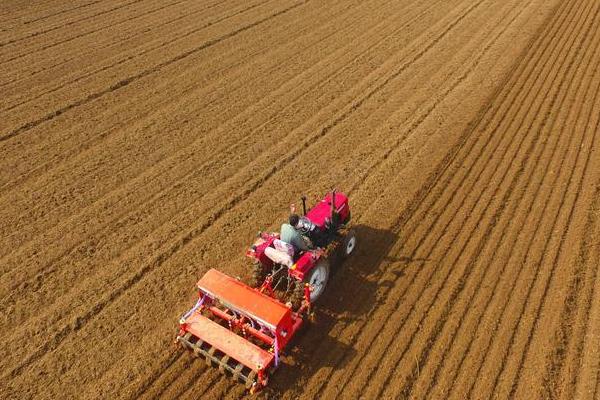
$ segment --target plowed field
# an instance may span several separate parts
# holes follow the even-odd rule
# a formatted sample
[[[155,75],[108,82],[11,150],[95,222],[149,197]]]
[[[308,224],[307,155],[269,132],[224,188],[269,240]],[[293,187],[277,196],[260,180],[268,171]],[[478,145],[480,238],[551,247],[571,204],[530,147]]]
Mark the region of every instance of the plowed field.
[[[178,317],[194,303],[194,283],[210,266],[240,278],[250,273],[243,253],[259,229],[276,229],[287,216],[288,206],[304,193],[314,202],[333,186],[349,194],[359,245],[356,255],[337,270],[319,304],[315,323],[298,338],[260,398],[600,399],[600,11],[598,0],[243,0],[39,0],[5,0],[0,7],[0,398],[119,398],[237,398],[247,396],[243,388],[172,345]]]

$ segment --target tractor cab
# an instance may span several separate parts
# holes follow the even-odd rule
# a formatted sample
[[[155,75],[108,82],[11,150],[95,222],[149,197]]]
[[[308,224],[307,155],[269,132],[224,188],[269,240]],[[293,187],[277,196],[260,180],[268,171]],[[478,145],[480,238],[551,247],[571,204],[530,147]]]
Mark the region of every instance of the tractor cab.
[[[315,248],[305,251],[294,251],[294,247],[282,241],[278,232],[261,233],[245,254],[253,260],[251,286],[269,291],[279,291],[283,297],[291,298],[290,302],[297,308],[301,303],[305,283],[310,289],[310,301],[314,303],[323,291],[329,276],[329,255],[334,252],[339,254],[341,249],[343,258],[347,257],[353,251],[356,241],[353,233],[346,228],[350,220],[350,210],[348,204],[348,199],[345,194],[332,191],[310,209],[306,210],[306,198],[302,197],[303,215],[304,223],[299,223],[298,229],[311,239]]]
[[[278,233],[261,234],[246,254],[262,263],[283,265],[296,271],[291,274],[298,274],[298,278],[302,279],[304,271],[310,269],[312,265],[311,260],[318,258],[322,250],[337,238],[340,226],[348,222],[350,218],[350,211],[348,205],[348,199],[346,194],[333,192],[329,193],[319,202],[307,212],[306,208],[305,197],[302,198],[303,204],[304,216],[313,227],[313,232],[305,232],[315,246],[315,250],[305,251],[300,251],[292,245],[281,240]]]

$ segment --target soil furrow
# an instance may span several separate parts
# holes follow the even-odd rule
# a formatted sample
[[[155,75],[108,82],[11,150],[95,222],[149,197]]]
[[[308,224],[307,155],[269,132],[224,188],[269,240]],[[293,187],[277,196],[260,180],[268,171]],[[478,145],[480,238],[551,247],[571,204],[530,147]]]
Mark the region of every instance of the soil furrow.
[[[0,137],[0,141],[5,141],[25,132],[43,123],[45,123],[63,114],[100,98],[108,94],[121,89],[147,76],[155,73],[168,66],[183,60],[191,55],[221,42],[229,39],[241,33],[282,15],[306,3],[303,1],[278,11],[268,16],[238,28],[226,34],[208,41],[196,47],[166,61],[161,62],[149,69],[144,70],[134,75],[122,79],[114,83],[107,88],[103,90],[90,94],[86,97],[73,102],[62,107],[36,120],[30,121],[8,132]]]
[[[471,345],[469,348],[469,351],[471,351]],[[496,321],[498,321],[497,319]],[[487,306],[486,307],[487,309]]]
[[[498,285],[499,281],[495,280],[497,281],[492,281],[493,286],[492,290],[488,291],[488,293],[492,293],[496,291],[495,288]],[[497,247],[489,258],[491,260],[496,260],[496,253]],[[465,333],[460,336],[461,339],[464,338],[468,337],[474,332],[470,331],[472,332]],[[463,355],[463,356],[459,363],[460,365],[464,361],[464,357],[465,353],[461,351]],[[498,236],[499,238],[503,238],[505,237],[505,233],[503,233]],[[458,372],[458,367],[454,367],[453,369],[454,373]],[[436,370],[436,376],[439,371],[440,365]],[[504,248],[509,247],[511,247],[504,244],[503,245]],[[504,274],[504,268],[502,268],[502,270],[501,274]],[[512,220],[513,216],[507,219]],[[531,203],[529,209],[527,210],[531,210]],[[509,228],[506,225],[504,229]],[[450,350],[446,347],[446,351]],[[539,185],[537,190],[539,191]],[[526,214],[530,211],[528,211],[524,214]],[[479,285],[475,285],[476,288]],[[461,316],[461,320],[462,322],[462,318]],[[554,149],[553,152],[555,151]],[[489,298],[488,301],[489,303]],[[477,300],[480,301],[482,300]]]
[[[577,161],[581,155],[584,160],[581,175],[569,210],[566,199],[570,194],[566,190],[562,195],[559,207],[560,211],[567,210],[565,226],[562,230],[562,235],[559,241],[558,250],[551,263],[554,266],[558,265],[558,261],[563,253],[565,240],[568,233],[568,227],[572,225],[575,208],[579,203],[583,186],[583,182],[587,175],[589,168],[592,152],[581,153],[584,147],[590,148],[596,141],[596,134],[600,128],[600,121],[589,131],[593,132],[587,147],[585,141],[585,136],[583,136],[577,151]],[[548,299],[550,285],[555,278],[558,270],[554,267],[550,271],[549,275],[544,283],[541,298],[537,306],[534,306],[534,316],[531,328],[528,332],[524,348],[517,365],[516,370],[516,378],[514,378],[510,391],[509,396],[513,398],[517,388],[517,383],[521,382],[522,374],[525,358],[529,353],[533,338],[534,330],[539,328],[541,312]],[[576,162],[567,184],[571,185],[576,170],[581,164]],[[552,236],[548,236],[544,249],[546,253],[551,243]],[[588,121],[593,117],[591,108],[588,117]],[[600,93],[600,87],[596,87],[596,94]],[[540,265],[544,260],[546,258],[541,258]],[[526,300],[528,302],[530,298],[528,296]],[[597,104],[596,100],[593,104]]]
[[[72,42],[67,45],[59,52],[53,52],[47,57],[43,57],[39,54],[27,64],[23,63],[18,65],[22,71],[27,72],[27,77],[20,74],[16,77],[5,76],[6,81],[0,83],[0,88],[4,87],[7,92],[12,93],[19,92],[20,88],[27,85],[30,87],[35,85],[36,89],[45,83],[48,76],[63,76],[81,71],[72,70],[72,64],[80,64],[91,65],[95,58],[114,56],[114,49],[120,49],[129,55],[136,48],[143,46],[144,39],[149,42],[148,33],[153,32],[158,32],[176,23],[185,24],[189,18],[218,6],[221,2],[213,4],[204,4],[197,9],[189,8],[181,11],[182,6],[173,10],[175,18],[167,19],[167,15],[162,14],[144,22],[142,27],[139,23],[131,24],[131,34],[125,37],[122,30],[116,29],[109,34],[95,35],[99,37],[81,39],[84,44],[88,40],[96,40],[96,46],[84,50],[74,51]],[[29,93],[16,93],[23,96]],[[69,58],[64,57],[69,54]],[[39,91],[30,94],[35,94]]]
[[[467,212],[467,215],[469,215],[471,214]],[[427,258],[429,257],[425,257],[423,258]],[[444,258],[446,257],[441,257]],[[422,365],[422,364],[421,363],[421,365]]]
[[[86,36],[106,30],[118,29],[117,27],[123,24],[129,23],[153,13],[164,10],[180,4],[188,0],[178,0],[169,4],[159,3],[156,7],[152,7],[148,10],[144,10],[129,17],[118,21],[110,20],[109,24],[83,32],[67,38],[60,38],[59,40],[49,43],[44,39],[44,44],[37,48],[19,54],[13,55],[9,58],[4,59],[0,61],[0,65],[6,64],[20,59],[29,56],[35,55],[37,58],[42,55],[44,51],[55,48],[55,47],[68,44],[72,41],[80,39],[85,39]],[[9,110],[17,106],[16,106],[6,109]]]
[[[598,210],[600,210],[600,187],[597,182],[593,198],[593,202],[588,214],[576,263],[577,272],[581,271],[582,276],[574,275],[572,283],[569,287],[569,296],[575,287],[573,283],[578,282],[578,278],[585,280],[587,298],[578,304],[577,319],[577,328],[583,326],[583,332],[568,337],[569,332],[565,330],[563,323],[572,322],[573,317],[569,316],[570,307],[565,307],[561,316],[560,334],[567,333],[559,339],[570,339],[568,346],[560,341],[555,347],[568,353],[563,356],[566,360],[555,361],[553,357],[544,377],[544,390],[551,393],[557,398],[595,398],[596,394],[597,376],[600,366],[597,361],[598,343],[597,329],[600,324],[598,318],[598,284],[599,280],[597,266],[600,261]],[[554,375],[555,383],[550,380],[550,373]],[[553,372],[553,368],[558,368],[558,373]],[[564,386],[559,389],[560,382]],[[554,354],[561,354],[557,350]],[[570,365],[565,367],[566,362]],[[562,378],[559,373],[566,377]],[[587,289],[588,285],[593,287]]]
[[[125,285],[119,290],[111,294],[106,302],[102,302],[99,306],[94,306],[91,313],[87,313],[82,318],[78,318],[78,325],[86,321],[91,316],[101,310],[107,304],[122,294],[124,290],[136,283],[150,270],[153,269],[153,265],[159,265],[172,254],[178,250],[193,237],[198,234],[193,232],[200,232],[210,226],[211,220],[218,219],[224,212],[250,193],[256,188],[260,186],[262,181],[269,179],[272,174],[278,169],[273,167],[268,174],[243,193],[233,199],[233,204],[231,202],[209,219],[208,224],[194,230],[189,234],[185,236],[170,250],[160,256],[153,262],[137,273],[132,277],[126,281]],[[300,148],[306,148],[313,140],[309,138]],[[280,162],[282,165],[292,160],[288,156]],[[324,135],[329,131],[323,128],[317,137]],[[62,333],[57,336],[59,343],[64,337]],[[382,85],[378,85],[378,90],[382,89]],[[52,342],[54,347],[56,342]],[[299,153],[295,152],[296,156]],[[355,109],[356,107],[351,108]]]
[[[176,186],[177,186],[177,185],[176,184]]]
[[[508,352],[511,348],[512,350],[512,345],[509,345],[506,349],[504,353],[504,357],[501,359],[505,361],[505,357],[508,357]],[[531,291],[534,285],[533,286],[533,281],[532,281],[527,292],[527,293],[531,293]],[[514,333],[510,336],[511,338],[511,344],[512,342],[512,338],[516,331],[511,331]],[[540,261],[539,263],[535,263],[535,265],[540,266],[542,265]],[[519,322],[521,319],[522,314],[517,314],[515,315],[519,315]],[[499,379],[500,373],[499,371],[497,377],[496,375],[496,380]],[[497,380],[495,385],[493,383],[492,387],[497,387]],[[527,257],[524,262],[525,262],[529,259],[529,255],[525,256]],[[523,269],[519,272],[522,273],[527,269]],[[504,361],[499,365],[504,365]],[[539,240],[539,236],[535,239]],[[519,281],[518,277],[517,279],[517,283]],[[523,304],[523,307],[525,307],[525,304]],[[573,63],[573,60],[570,62]],[[547,202],[546,205],[548,205]]]
[[[529,76],[531,76],[531,72],[536,70],[535,69],[537,64],[541,58],[537,57],[537,63],[531,68],[528,70],[530,71],[526,78],[524,80],[523,79],[521,84],[524,85],[529,80],[530,80]],[[516,108],[519,109],[523,107],[523,105],[524,97],[521,98],[521,104]],[[467,353],[463,353],[463,356],[459,363],[460,366],[464,361],[464,356]],[[553,36],[547,36],[543,34],[539,36],[545,39]],[[533,58],[528,58],[527,64],[529,64],[530,60],[535,60],[536,58],[536,57],[531,57]],[[461,368],[459,367],[457,367],[452,369],[456,372],[458,372]],[[506,94],[503,101],[507,100],[509,98]],[[547,41],[546,49],[548,49],[548,43],[551,43],[551,41]],[[526,89],[528,90],[522,93],[526,93],[531,91],[531,89]],[[514,90],[515,86],[514,85],[511,87],[511,91]],[[492,154],[496,151],[492,149],[491,154]],[[485,143],[484,148],[488,146],[489,145]],[[523,90],[522,86],[519,90],[521,91]],[[561,30],[557,30],[556,32],[560,31]],[[538,88],[538,94],[539,92],[540,88],[539,90]],[[478,155],[479,159],[480,155]],[[497,110],[496,113],[498,112]]]
[[[60,25],[36,31],[29,33],[24,36],[10,39],[6,41],[0,43],[0,48],[23,41],[28,41],[35,37],[49,33],[67,27],[69,27],[77,23],[89,20],[97,17],[103,15],[119,10],[134,4],[141,2],[145,0],[131,0],[124,4],[113,7],[106,10],[103,10],[95,14],[87,16],[74,20],[68,19]]]
[[[52,98],[50,95],[58,96],[61,91],[65,91],[71,88],[69,95],[73,96],[73,87],[79,90],[83,89],[89,81],[93,81],[105,75],[110,71],[117,70],[132,64],[135,65],[135,60],[140,60],[144,58],[148,58],[152,53],[160,53],[162,49],[168,48],[192,35],[196,34],[225,21],[234,18],[268,3],[271,0],[264,0],[251,4],[245,3],[239,8],[226,9],[227,11],[224,16],[217,10],[214,18],[199,26],[193,29],[182,32],[176,32],[176,37],[170,38],[166,35],[161,35],[156,39],[142,44],[142,50],[133,55],[131,49],[121,57],[117,57],[113,56],[109,59],[105,61],[104,65],[98,66],[92,64],[91,68],[83,69],[79,75],[69,80],[62,79],[56,82],[51,83],[55,85],[49,89],[36,93],[34,91],[35,96],[17,97],[16,102],[12,102],[14,96],[11,97],[7,96],[6,103],[8,105],[3,111],[11,111],[33,102],[37,102],[43,104]],[[19,87],[15,90],[5,89],[8,94],[14,94],[19,95]],[[205,11],[214,7],[208,7],[200,11]],[[21,110],[16,110],[15,113]]]
[[[346,375],[344,379],[347,384],[351,379],[352,381],[352,375]],[[342,385],[340,389],[339,387],[337,388],[341,391],[343,391],[344,385]],[[455,85],[453,85],[447,90],[452,90],[453,87],[455,87]],[[360,358],[355,362],[360,363],[361,363]],[[464,78],[467,75],[463,75]],[[387,156],[384,156],[384,158],[387,158]],[[367,347],[370,347],[370,345],[367,345]],[[368,380],[368,377],[364,379]],[[353,371],[357,371],[359,370],[355,370]],[[490,42],[493,43],[493,42],[494,41]],[[499,36],[498,34],[497,36]]]

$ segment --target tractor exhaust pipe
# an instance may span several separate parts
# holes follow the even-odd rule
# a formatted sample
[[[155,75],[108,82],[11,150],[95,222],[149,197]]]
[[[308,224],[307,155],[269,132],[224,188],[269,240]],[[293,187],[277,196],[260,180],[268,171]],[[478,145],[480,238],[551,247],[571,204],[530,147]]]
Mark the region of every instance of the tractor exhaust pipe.
[[[303,214],[305,217],[307,213],[306,208],[306,200],[307,200],[306,196],[303,195],[301,198],[302,202],[303,210]]]
[[[335,198],[336,191],[334,188],[332,191],[331,209],[331,217],[333,221],[334,215],[336,213]]]

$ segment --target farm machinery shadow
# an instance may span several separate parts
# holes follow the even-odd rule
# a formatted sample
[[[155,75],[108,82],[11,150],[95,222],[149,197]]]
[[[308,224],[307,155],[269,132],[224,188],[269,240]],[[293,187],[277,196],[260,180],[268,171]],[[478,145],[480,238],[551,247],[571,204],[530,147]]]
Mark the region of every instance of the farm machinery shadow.
[[[315,320],[297,337],[285,358],[286,368],[282,368],[274,375],[270,385],[265,394],[267,398],[279,398],[281,394],[293,387],[301,388],[303,384],[323,368],[342,368],[356,356],[356,351],[352,345],[341,341],[331,332],[338,323],[350,324],[368,317],[369,313],[381,303],[381,288],[389,288],[394,284],[394,280],[403,276],[405,267],[414,262],[427,261],[402,257],[392,258],[387,255],[398,240],[398,235],[388,230],[377,229],[364,225],[355,225],[353,228],[359,241],[354,255],[346,261],[339,259],[332,260],[332,273],[326,291],[316,305]],[[384,273],[391,273],[394,278],[381,280]]]

